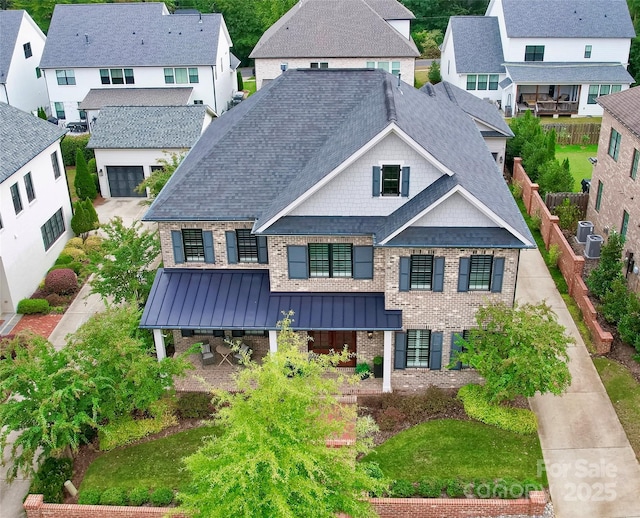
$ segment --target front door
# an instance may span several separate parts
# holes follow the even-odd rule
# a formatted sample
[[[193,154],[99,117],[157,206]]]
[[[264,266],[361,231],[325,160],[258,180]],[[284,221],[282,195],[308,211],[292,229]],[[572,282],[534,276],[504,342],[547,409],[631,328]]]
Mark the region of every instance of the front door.
[[[348,361],[338,364],[339,367],[355,367],[356,363],[356,331],[309,331],[308,336],[314,339],[308,342],[308,351],[317,354],[328,354],[332,350],[338,353],[342,351],[346,345],[352,356]]]

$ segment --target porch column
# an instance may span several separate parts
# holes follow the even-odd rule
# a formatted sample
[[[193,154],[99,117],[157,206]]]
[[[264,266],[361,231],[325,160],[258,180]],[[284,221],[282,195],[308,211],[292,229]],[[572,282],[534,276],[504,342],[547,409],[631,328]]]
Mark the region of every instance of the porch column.
[[[157,358],[159,361],[166,358],[166,351],[163,334],[161,329],[153,329],[153,335]]]
[[[275,330],[269,330],[269,347],[270,353],[276,353],[278,348],[277,347],[277,331]]]
[[[384,331],[383,352],[383,392],[392,392],[391,383],[391,377],[393,357],[392,352],[392,331]]]

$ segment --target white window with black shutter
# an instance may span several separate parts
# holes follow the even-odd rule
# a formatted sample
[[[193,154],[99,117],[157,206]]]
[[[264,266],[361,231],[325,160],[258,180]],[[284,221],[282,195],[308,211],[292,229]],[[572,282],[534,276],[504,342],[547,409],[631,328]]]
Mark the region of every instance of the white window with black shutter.
[[[408,257],[400,257],[399,272],[400,276],[399,281],[399,291],[426,290],[437,292],[443,292],[444,276],[445,258],[426,254],[415,254]]]
[[[495,257],[491,255],[473,255],[470,257],[462,257],[459,261],[458,292],[477,291],[490,291],[494,293],[498,293],[502,291],[505,258],[499,257]]]
[[[268,263],[268,257],[267,240],[266,236],[257,236],[252,234],[250,229],[238,229],[225,232],[227,252],[227,260],[229,264],[246,263],[257,263],[264,264]]]
[[[372,197],[389,196],[396,196],[409,197],[410,173],[410,167],[392,163],[390,164],[384,164],[377,166],[373,166],[372,171]]]
[[[201,229],[184,229],[180,230],[175,230],[171,231],[174,260],[175,264],[200,262],[205,263],[215,263],[215,257],[212,231],[204,231]]]
[[[306,246],[302,245],[291,245],[287,247],[289,279],[327,278],[373,279],[373,246],[357,246],[347,243],[330,244],[326,243],[310,243]]]
[[[440,370],[442,365],[442,355],[443,333],[433,331],[426,329],[415,329],[404,332],[397,332],[395,336],[395,345],[394,366],[396,370],[402,370],[410,368],[428,368],[431,370]]]

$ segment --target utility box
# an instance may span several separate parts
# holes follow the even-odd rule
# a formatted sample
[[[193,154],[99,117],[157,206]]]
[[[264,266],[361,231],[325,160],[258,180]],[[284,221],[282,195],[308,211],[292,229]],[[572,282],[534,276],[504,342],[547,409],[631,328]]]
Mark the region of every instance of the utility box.
[[[603,237],[599,235],[593,234],[587,235],[584,254],[586,258],[591,259],[596,259],[600,257],[601,248],[603,241]]]
[[[579,221],[577,228],[576,239],[578,243],[585,244],[587,239],[587,236],[593,233],[594,224],[590,221]]]

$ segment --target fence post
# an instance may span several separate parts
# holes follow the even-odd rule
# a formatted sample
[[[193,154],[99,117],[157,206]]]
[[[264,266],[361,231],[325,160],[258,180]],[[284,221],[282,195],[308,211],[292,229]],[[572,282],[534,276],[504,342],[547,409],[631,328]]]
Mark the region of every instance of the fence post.
[[[41,508],[44,502],[42,494],[29,494],[23,504],[23,508],[25,509],[27,518],[41,518]]]

